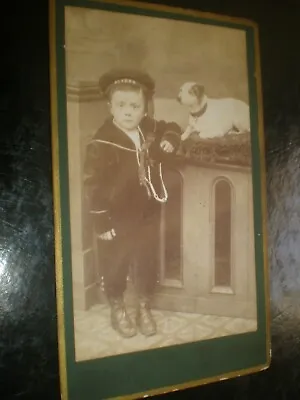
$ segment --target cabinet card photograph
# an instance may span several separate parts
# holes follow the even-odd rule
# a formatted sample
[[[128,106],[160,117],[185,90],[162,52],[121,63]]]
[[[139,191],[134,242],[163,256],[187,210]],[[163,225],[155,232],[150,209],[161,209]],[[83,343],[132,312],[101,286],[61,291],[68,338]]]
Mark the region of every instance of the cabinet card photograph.
[[[259,69],[258,28],[254,22],[138,2],[78,1],[53,1],[51,5],[51,73],[53,140],[53,160],[59,348],[63,399],[132,398],[186,388],[208,382],[262,370],[268,367],[270,354],[266,225],[264,146],[261,87]]]

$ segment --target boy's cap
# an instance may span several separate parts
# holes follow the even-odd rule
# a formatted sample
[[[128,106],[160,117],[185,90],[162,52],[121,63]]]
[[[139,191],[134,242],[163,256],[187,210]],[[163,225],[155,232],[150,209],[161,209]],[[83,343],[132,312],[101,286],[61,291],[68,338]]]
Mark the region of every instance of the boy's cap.
[[[102,75],[100,79],[99,78],[100,91],[102,95],[106,95],[110,87],[113,85],[124,83],[130,84],[141,88],[145,91],[147,95],[152,96],[154,93],[155,87],[155,83],[153,79],[146,72],[135,70],[112,70]]]

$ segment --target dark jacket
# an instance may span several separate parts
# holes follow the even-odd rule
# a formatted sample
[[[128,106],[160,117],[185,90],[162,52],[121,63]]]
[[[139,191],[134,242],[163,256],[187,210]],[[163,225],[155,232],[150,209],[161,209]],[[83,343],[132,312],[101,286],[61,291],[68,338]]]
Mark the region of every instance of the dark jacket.
[[[112,119],[107,119],[88,145],[87,148],[84,172],[85,176],[84,184],[89,210],[92,214],[92,218],[96,225],[98,234],[105,232],[127,221],[133,221],[140,217],[148,197],[145,187],[140,185],[136,150],[134,144],[128,136],[113,124]],[[157,185],[159,181],[159,163],[170,157],[160,147],[161,140],[168,140],[174,147],[176,152],[180,144],[181,128],[175,123],[167,123],[163,121],[156,121],[146,116],[141,123],[140,128],[146,141],[150,143],[148,160],[151,164],[151,173],[153,184]]]

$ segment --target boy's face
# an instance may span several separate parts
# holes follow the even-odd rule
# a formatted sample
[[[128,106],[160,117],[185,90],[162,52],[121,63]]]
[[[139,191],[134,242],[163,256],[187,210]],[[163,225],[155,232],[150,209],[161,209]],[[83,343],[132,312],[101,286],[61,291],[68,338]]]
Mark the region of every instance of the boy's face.
[[[115,121],[122,129],[127,130],[133,130],[137,128],[143,117],[145,113],[145,102],[144,97],[142,91],[126,90],[117,90],[112,93],[110,104],[111,113],[113,116]]]

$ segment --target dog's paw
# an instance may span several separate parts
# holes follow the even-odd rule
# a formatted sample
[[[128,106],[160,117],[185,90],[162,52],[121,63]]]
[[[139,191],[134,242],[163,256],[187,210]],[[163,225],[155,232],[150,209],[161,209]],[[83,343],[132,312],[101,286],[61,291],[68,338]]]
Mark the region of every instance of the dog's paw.
[[[182,136],[181,134],[181,141],[185,141],[189,138],[190,134],[191,133],[187,134],[185,132]]]

